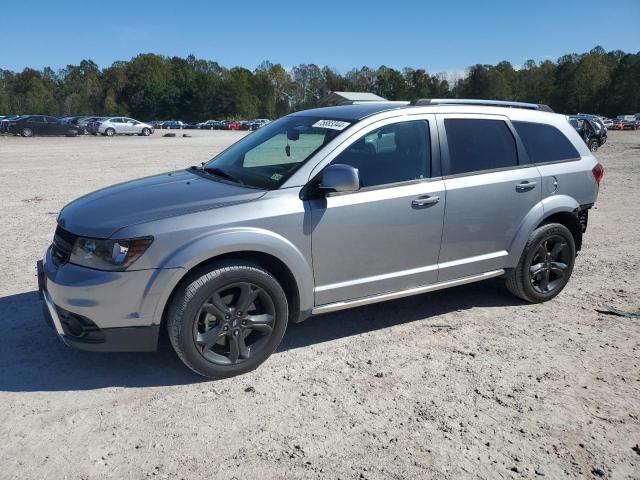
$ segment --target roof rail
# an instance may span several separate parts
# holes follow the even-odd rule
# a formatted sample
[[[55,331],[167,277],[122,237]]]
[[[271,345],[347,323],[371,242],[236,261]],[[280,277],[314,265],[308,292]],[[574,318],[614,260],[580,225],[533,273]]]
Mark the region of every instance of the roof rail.
[[[550,112],[554,111],[548,106],[543,104],[539,104],[510,101],[490,100],[476,99],[418,99],[411,102],[411,105],[416,106],[439,105],[466,105],[487,106],[491,106],[513,108],[518,108]]]

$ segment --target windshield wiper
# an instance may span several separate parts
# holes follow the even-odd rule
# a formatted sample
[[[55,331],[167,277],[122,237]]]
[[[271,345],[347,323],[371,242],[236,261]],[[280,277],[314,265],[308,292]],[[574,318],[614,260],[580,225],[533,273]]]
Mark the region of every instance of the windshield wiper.
[[[240,179],[227,172],[216,167],[202,167],[203,171],[207,172],[219,177],[224,178],[240,185],[244,185],[244,182]]]

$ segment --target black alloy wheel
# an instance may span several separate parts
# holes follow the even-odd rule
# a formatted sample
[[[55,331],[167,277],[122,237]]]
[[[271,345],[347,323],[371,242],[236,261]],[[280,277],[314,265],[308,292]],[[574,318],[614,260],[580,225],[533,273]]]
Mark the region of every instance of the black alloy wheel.
[[[260,353],[268,343],[273,330],[275,311],[274,301],[266,291],[256,284],[248,282],[241,282],[222,287],[202,304],[193,323],[193,339],[200,353],[209,361],[218,365],[225,365],[241,363]]]
[[[529,280],[534,290],[541,294],[549,294],[559,287],[564,285],[565,276],[571,260],[571,252],[568,244],[562,236],[555,235],[542,240],[538,245],[532,258],[529,270]]]

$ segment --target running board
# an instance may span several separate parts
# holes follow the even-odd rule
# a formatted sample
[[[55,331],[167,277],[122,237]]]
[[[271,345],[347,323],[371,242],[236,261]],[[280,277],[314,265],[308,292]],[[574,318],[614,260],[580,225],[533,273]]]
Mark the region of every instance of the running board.
[[[313,308],[312,314],[322,314],[361,306],[415,295],[434,291],[479,281],[499,276],[505,273],[504,269],[499,269],[480,274],[447,281],[400,291],[386,293],[377,295],[323,305]]]

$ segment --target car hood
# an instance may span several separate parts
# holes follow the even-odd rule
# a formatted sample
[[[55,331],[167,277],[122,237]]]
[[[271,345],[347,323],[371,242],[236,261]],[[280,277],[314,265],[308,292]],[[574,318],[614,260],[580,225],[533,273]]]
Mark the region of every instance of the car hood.
[[[100,238],[108,238],[121,228],[194,212],[218,208],[233,204],[252,201],[264,195],[265,191],[235,185],[204,177],[190,171],[184,170],[135,180],[98,190],[75,200],[64,207],[58,217],[58,224],[63,228],[77,235]]]

